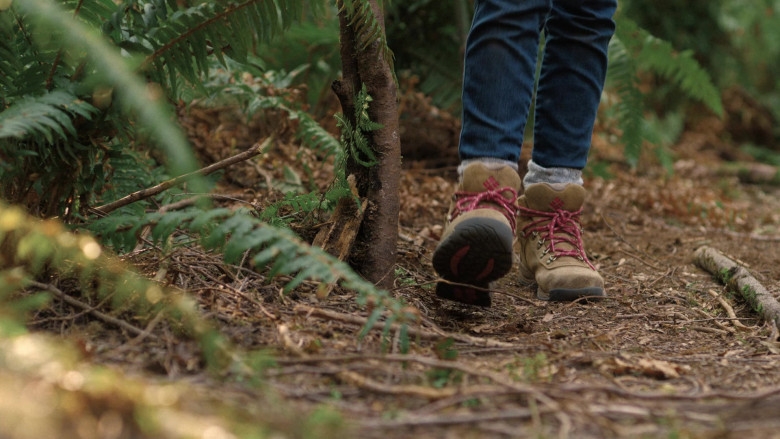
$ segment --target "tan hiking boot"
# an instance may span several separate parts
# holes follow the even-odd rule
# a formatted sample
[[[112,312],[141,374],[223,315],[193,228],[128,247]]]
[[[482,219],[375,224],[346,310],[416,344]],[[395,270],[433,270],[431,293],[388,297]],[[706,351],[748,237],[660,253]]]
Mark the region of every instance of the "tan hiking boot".
[[[460,183],[455,192],[442,238],[432,257],[433,267],[442,278],[449,281],[476,286],[477,288],[443,282],[438,282],[436,292],[439,297],[473,305],[490,306],[490,294],[485,290],[490,282],[503,276],[511,270],[513,261],[513,244],[515,237],[517,206],[517,196],[522,184],[516,171],[507,166],[492,170],[481,163],[474,163],[465,168]]]
[[[538,284],[537,297],[542,300],[569,301],[584,297],[604,297],[604,281],[588,259],[583,246],[580,216],[586,192],[582,186],[575,184],[567,184],[562,190],[545,183],[529,185],[524,194],[518,201],[519,208],[518,239],[515,249],[519,255],[520,282],[526,285]]]

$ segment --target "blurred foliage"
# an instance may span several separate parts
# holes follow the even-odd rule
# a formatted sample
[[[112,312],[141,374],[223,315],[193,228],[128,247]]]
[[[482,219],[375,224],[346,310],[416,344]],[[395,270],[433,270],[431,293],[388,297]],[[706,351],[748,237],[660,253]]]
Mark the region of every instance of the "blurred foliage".
[[[464,49],[472,15],[472,2],[468,0],[454,0],[445,2],[433,0],[394,0],[388,7],[386,13],[386,22],[389,45],[393,48],[396,58],[396,66],[399,72],[408,72],[420,78],[419,90],[433,99],[433,103],[439,107],[456,113],[460,112],[460,104]]]
[[[744,6],[744,1],[724,0],[716,0],[685,2],[679,2],[668,0],[623,0],[621,3],[622,13],[633,20],[641,27],[653,35],[669,42],[673,46],[681,50],[692,50],[697,60],[710,72],[714,72],[723,54],[711,51],[715,48],[722,47],[727,43],[727,37],[723,32],[719,21],[721,10],[724,4],[730,1]]]
[[[669,0],[623,0],[621,4],[624,15],[632,19],[655,36],[668,41],[678,50],[692,50],[696,59],[700,61],[721,89],[736,86],[742,87],[771,109],[776,118],[780,118],[780,0],[720,0],[692,2],[677,2]],[[676,96],[657,83],[653,94],[657,102],[674,100]]]
[[[665,147],[677,140],[664,135],[655,128],[665,129],[667,125],[678,125],[682,127],[680,113],[674,112],[678,107],[671,103],[661,114],[667,122],[661,124],[648,122],[659,118],[655,116],[647,118],[647,94],[641,90],[640,83],[642,74],[653,74],[673,86],[677,96],[686,99],[678,102],[697,101],[704,104],[708,109],[719,116],[723,115],[723,108],[720,91],[715,87],[709,75],[693,57],[693,51],[678,52],[667,42],[657,38],[638,26],[628,18],[622,17],[618,20],[617,32],[609,44],[609,54],[610,62],[606,86],[607,94],[614,92],[619,100],[606,111],[615,117],[622,132],[621,140],[624,145],[625,158],[632,167],[637,166],[643,145],[647,143],[655,146],[655,150],[667,170],[671,171],[671,160]],[[669,120],[670,117],[677,117],[679,121]],[[677,135],[682,131],[678,128]]]
[[[0,151],[4,156],[0,181],[13,202],[25,202],[28,212],[0,201],[0,323],[4,335],[24,332],[25,312],[47,305],[48,293],[26,297],[20,293],[42,276],[77,280],[79,294],[109,300],[113,309],[131,310],[141,323],[159,313],[176,327],[199,342],[205,363],[214,369],[237,368],[239,373],[255,373],[202,315],[185,292],[162,288],[108,254],[89,234],[72,234],[58,220],[36,221],[28,213],[78,218],[104,194],[123,196],[117,189],[159,180],[161,175],[142,147],[131,149],[147,136],[157,141],[171,162],[170,171],[180,173],[193,167],[194,159],[167,103],[182,97],[205,96],[219,102],[221,93],[251,113],[269,108],[285,112],[298,121],[298,136],[304,146],[320,152],[324,158],[338,156],[345,148],[283,94],[271,91],[288,85],[295,74],[261,71],[253,64],[255,47],[306,13],[325,14],[327,2],[245,0],[241,2],[183,2],[172,0],[128,0],[118,5],[110,0],[28,0],[0,11],[0,30],[12,38],[0,41],[0,51],[14,56],[0,60],[3,105],[0,109]],[[393,311],[386,324],[405,318],[401,304],[319,248],[312,248],[289,231],[276,229],[248,212],[211,209],[206,205],[188,210],[147,214],[144,208],[122,209],[97,221],[81,217],[81,226],[99,232],[118,249],[129,250],[138,245],[141,227],[151,227],[153,240],[166,243],[173,234],[187,237],[174,243],[191,242],[190,236],[200,236],[203,247],[221,250],[229,262],[249,251],[258,270],[268,267],[269,277],[289,275],[286,292],[311,278],[357,290],[359,304],[372,304],[374,312]],[[351,22],[364,35],[366,45],[381,38],[377,20],[364,0],[341,2]],[[309,193],[306,199],[285,199],[291,206],[312,208],[322,202]],[[335,196],[350,192],[343,174],[329,193]],[[59,180],[76,181],[84,178],[91,182],[63,192]],[[372,160],[372,151],[358,141],[349,148]],[[249,69],[264,79],[258,83],[240,80]],[[357,104],[362,115],[371,99],[364,92]],[[362,131],[376,128],[369,120],[359,118]],[[189,186],[195,192],[206,192],[202,183]],[[80,153],[92,166],[85,167],[76,153]],[[222,80],[209,80],[209,75],[221,76]],[[222,69],[214,69],[213,57]]]
[[[33,279],[46,275],[56,275],[61,279],[72,279],[76,281],[83,296],[109,299],[115,309],[132,310],[135,319],[145,323],[159,313],[166,317],[175,329],[192,337],[199,342],[207,365],[217,368],[225,367],[231,356],[231,349],[226,341],[199,312],[194,301],[182,291],[163,287],[141,276],[128,266],[104,251],[95,239],[87,235],[71,233],[57,220],[36,220],[19,208],[10,206],[0,201],[0,298],[0,336],[12,335],[23,331],[26,311],[47,305],[45,298],[51,292],[39,289],[33,297],[20,295]]]
[[[320,438],[327,439],[344,437],[347,427],[343,418],[332,410],[322,407],[306,412],[286,404],[268,390],[250,400],[246,397],[241,404],[224,400],[214,395],[213,389],[182,380],[176,382],[160,381],[128,376],[109,367],[91,364],[78,355],[78,346],[39,334],[0,339],[0,437],[8,439],[73,438],[254,438]]]
[[[100,36],[98,30],[111,20],[118,5],[109,0],[75,1],[28,0],[12,3],[10,8],[0,11],[0,97],[0,125],[5,127],[0,135],[0,154],[3,159],[0,175],[3,197],[11,202],[24,204],[37,215],[73,217],[105,191],[108,179],[113,171],[112,157],[127,160],[130,156],[124,154],[129,138],[134,136],[136,128],[128,119],[140,122],[145,135],[153,139],[169,158],[171,171],[178,173],[194,170],[195,162],[184,136],[171,119],[173,114],[157,88],[148,86],[139,76],[132,73],[136,60]],[[116,31],[119,36],[127,38],[132,36]]]
[[[97,221],[93,227],[98,234],[102,233],[119,248],[136,245],[138,231],[145,227],[151,227],[150,239],[164,246],[175,233],[186,235],[185,243],[196,237],[205,249],[220,251],[228,263],[238,263],[244,257],[251,261],[256,270],[267,267],[269,279],[278,276],[290,276],[288,281],[280,281],[285,286],[283,292],[287,294],[306,280],[315,280],[324,288],[330,283],[340,282],[341,286],[359,293],[356,299],[359,304],[372,303],[373,309],[380,315],[387,310],[392,311],[385,322],[387,327],[398,321],[405,323],[415,318],[404,311],[404,304],[394,299],[389,292],[379,289],[351,270],[347,264],[338,260],[319,248],[308,245],[288,230],[270,226],[244,209],[233,211],[226,209],[201,209],[196,207],[188,209],[164,213],[154,212],[141,217],[133,215],[113,215]],[[370,329],[372,325],[365,325]]]

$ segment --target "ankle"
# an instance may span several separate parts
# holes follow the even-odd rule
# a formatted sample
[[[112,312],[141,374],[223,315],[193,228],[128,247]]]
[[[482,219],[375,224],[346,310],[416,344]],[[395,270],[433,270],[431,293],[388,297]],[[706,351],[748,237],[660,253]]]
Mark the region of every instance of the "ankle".
[[[487,157],[482,158],[475,158],[462,160],[458,168],[458,174],[461,179],[466,168],[472,164],[479,163],[489,170],[498,170],[504,167],[508,167],[517,172],[518,170],[518,164],[512,161]]]
[[[528,171],[523,180],[524,187],[527,188],[532,184],[547,183],[551,185],[554,189],[559,190],[569,184],[583,185],[582,170],[572,168],[554,167],[546,168],[536,163],[532,160],[528,161]]]

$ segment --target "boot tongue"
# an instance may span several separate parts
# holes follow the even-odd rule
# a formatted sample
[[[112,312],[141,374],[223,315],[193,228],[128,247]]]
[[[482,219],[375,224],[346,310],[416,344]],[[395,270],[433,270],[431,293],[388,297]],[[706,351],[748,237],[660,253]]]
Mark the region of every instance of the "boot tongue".
[[[521,182],[520,178],[512,168],[505,166],[497,170],[489,169],[480,163],[476,163],[469,166],[464,170],[459,190],[467,192],[483,192],[487,190],[493,190],[505,187],[511,187],[519,192],[521,186]]]
[[[586,192],[582,186],[575,184],[568,184],[561,189],[557,189],[546,183],[536,183],[528,186],[525,190],[524,195],[528,208],[539,211],[549,212],[560,209],[568,211],[578,211],[583,205]]]

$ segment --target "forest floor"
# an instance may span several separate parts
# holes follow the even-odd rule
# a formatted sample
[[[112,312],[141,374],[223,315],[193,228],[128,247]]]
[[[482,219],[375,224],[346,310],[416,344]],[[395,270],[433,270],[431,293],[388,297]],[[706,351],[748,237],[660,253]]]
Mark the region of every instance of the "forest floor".
[[[267,350],[275,364],[265,369],[260,387],[216,378],[203,370],[194,344],[183,341],[160,324],[151,331],[156,337],[138,338],[61,305],[55,325],[51,315],[35,315],[32,325],[78,340],[92,363],[108,365],[133,377],[187,384],[183,399],[191,412],[208,418],[226,407],[267,428],[272,437],[448,438],[517,437],[697,437],[780,438],[780,341],[775,327],[760,319],[741,297],[694,264],[693,251],[705,244],[742,263],[776,297],[780,297],[780,187],[745,182],[724,166],[731,161],[754,161],[728,139],[721,122],[713,117],[689,122],[676,144],[671,175],[648,152],[635,170],[626,166],[612,127],[598,124],[589,165],[601,173],[586,176],[588,199],[582,219],[589,256],[606,280],[608,299],[596,302],[555,303],[536,300],[534,290],[518,283],[516,269],[494,286],[492,307],[477,308],[439,300],[434,295],[435,276],[430,259],[441,231],[455,177],[457,121],[418,101],[407,105],[398,257],[393,295],[415,309],[420,319],[410,326],[411,345],[407,354],[400,354],[399,330],[391,331],[385,344],[378,329],[358,338],[369,313],[355,302],[354,293],[337,288],[327,298],[317,297],[317,284],[306,283],[291,294],[282,296],[280,280],[267,280],[263,274],[224,264],[219,256],[193,247],[180,247],[163,254],[153,250],[129,257],[146,275],[159,275],[164,260],[164,280],[189,291],[225,334],[242,347]],[[316,163],[314,155],[291,160],[300,151],[292,139],[255,162],[229,170],[218,186],[218,193],[261,205],[282,196],[270,188],[297,183],[294,175],[307,176],[296,163]],[[232,109],[194,111],[182,119],[204,161],[230,156],[229,145],[251,145],[266,128],[238,123]],[[313,168],[317,185],[327,184],[328,168]],[[235,429],[231,434],[192,437],[245,437]],[[419,154],[436,146],[437,154]]]

